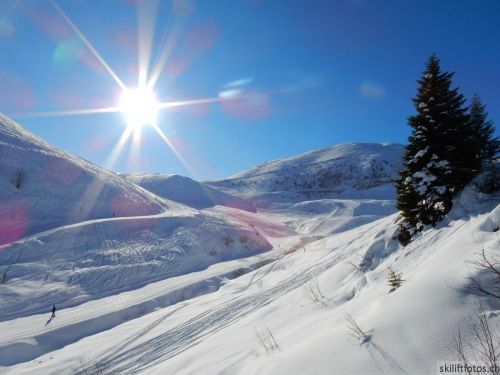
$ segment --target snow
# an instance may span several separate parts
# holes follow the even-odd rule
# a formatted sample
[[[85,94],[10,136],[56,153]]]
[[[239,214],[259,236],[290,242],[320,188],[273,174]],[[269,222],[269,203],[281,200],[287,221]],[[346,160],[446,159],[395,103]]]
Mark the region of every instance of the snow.
[[[110,172],[97,167],[86,161],[70,155],[50,145],[28,132],[12,121],[0,114],[0,187],[0,245],[14,241],[25,236],[61,226],[92,219],[153,214],[161,213],[169,207],[168,203]],[[15,178],[20,170],[24,176],[20,187],[16,189]]]
[[[0,264],[10,265],[7,276],[10,280],[0,291],[0,320],[4,320],[43,312],[48,299],[62,308],[70,307],[91,300],[137,288],[155,281],[203,269],[214,263],[256,254],[270,250],[271,246],[256,230],[210,215],[179,211],[175,214],[136,218],[132,220],[122,219],[92,221],[51,231],[37,236],[35,241],[30,240],[14,243],[0,253]],[[224,242],[227,236],[229,243]]]
[[[445,211],[446,208],[444,202],[440,201],[434,204],[434,208],[440,211]]]
[[[416,186],[416,190],[418,193],[423,195],[427,190],[430,185],[437,179],[437,177],[427,170],[424,170],[413,173],[413,177],[418,180],[417,181]]]
[[[57,195],[47,188],[42,197],[27,179],[25,189],[14,189],[5,177],[0,184],[11,194],[20,194],[31,205],[37,201],[36,220],[11,243],[0,246],[0,277],[5,274],[6,281],[0,284],[0,373],[11,374],[135,373],[146,374],[433,374],[439,362],[456,360],[450,350],[457,327],[469,318],[477,299],[457,292],[473,270],[468,263],[482,245],[490,251],[497,249],[500,220],[500,197],[481,194],[472,183],[456,200],[446,219],[434,228],[425,227],[406,248],[398,244],[394,188],[390,182],[400,167],[403,145],[347,143],[260,165],[224,180],[202,183],[178,176],[148,174],[119,176],[57,150],[2,117],[0,129],[1,150],[8,147],[14,157],[0,159],[1,171],[24,158],[52,159],[55,154],[67,165],[108,184],[104,194],[120,190],[157,210],[113,217],[102,199],[88,216],[54,216],[49,202],[57,197],[68,205],[79,200],[88,185],[77,183]],[[404,283],[391,294],[387,285],[387,267],[402,275]],[[492,326],[500,324],[500,306],[484,299]],[[367,334],[356,339],[347,334],[350,315]],[[227,204],[227,197],[238,199],[251,206]],[[57,305],[56,319],[49,320],[52,303]],[[4,188],[0,193],[0,205],[7,200]],[[414,179],[430,181],[430,176],[418,175]],[[28,177],[35,171],[26,167]],[[41,176],[37,183],[48,184]]]
[[[415,158],[418,158],[423,156],[428,151],[428,147],[424,148],[426,149],[421,150],[416,153]]]
[[[442,186],[443,185],[439,186],[436,186],[432,188],[441,195],[445,193],[447,189],[446,186]]]
[[[436,176],[435,176],[431,174],[427,172],[429,171],[418,171],[413,174],[413,177],[421,179],[421,183],[424,184],[430,184],[431,182],[436,180]]]
[[[427,148],[418,151],[415,155],[410,162],[410,163],[414,163],[418,162],[418,159],[424,156],[427,152],[429,148],[430,147],[425,147]]]
[[[468,270],[465,261],[473,256],[480,240],[490,247],[496,241],[493,229],[500,221],[498,202],[480,200],[468,208],[480,209],[482,214],[470,216],[455,209],[455,220],[446,222],[438,228],[425,231],[408,247],[402,248],[392,239],[395,228],[393,216],[329,237],[316,240],[304,245],[305,251],[296,251],[256,270],[224,284],[217,291],[162,308],[74,342],[58,350],[41,355],[37,359],[11,367],[7,373],[68,373],[78,366],[82,355],[87,361],[100,360],[109,371],[156,374],[171,373],[194,373],[215,374],[226,373],[263,374],[292,373],[328,374],[333,367],[340,373],[396,374],[400,373],[423,374],[432,373],[437,362],[452,359],[449,349],[456,327],[471,311],[474,303],[454,290],[465,280]],[[370,333],[363,343],[355,342],[346,332],[346,314],[352,315],[361,327]],[[267,328],[272,332],[280,349],[267,355],[254,333]],[[402,274],[405,281],[399,289],[389,295],[386,283],[386,270],[389,265]],[[96,307],[83,304],[77,308],[60,311],[53,323],[62,324],[74,314],[84,315]],[[314,302],[308,297],[307,282],[317,280],[324,296],[321,303]],[[364,275],[345,262],[358,261],[358,255],[372,263]],[[44,316],[33,316],[23,327],[43,325]],[[499,322],[494,313],[491,321]]]
[[[392,183],[400,167],[404,149],[404,145],[394,144],[347,143],[313,151],[288,158],[272,161],[248,170],[223,180],[215,181],[205,181],[208,185],[227,193],[251,200],[259,207],[265,207],[274,206],[281,203],[295,203],[309,200],[329,198],[392,199],[395,193]]]
[[[195,181],[187,177],[177,175],[149,174],[135,174],[123,175],[126,179],[163,198],[178,202],[197,209],[203,209],[219,205],[242,209],[248,211],[255,212],[255,207],[248,201],[232,195],[221,192],[200,182]]]

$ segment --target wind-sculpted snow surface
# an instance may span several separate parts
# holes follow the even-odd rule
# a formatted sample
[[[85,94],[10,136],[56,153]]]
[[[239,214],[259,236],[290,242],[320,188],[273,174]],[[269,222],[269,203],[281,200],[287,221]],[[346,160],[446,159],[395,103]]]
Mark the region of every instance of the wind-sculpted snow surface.
[[[4,116],[0,114],[0,245],[18,240],[28,235],[60,226],[100,218],[158,214],[165,210],[168,205],[152,194],[113,173],[100,168],[86,161],[70,155],[50,145],[22,128]]]
[[[288,293],[302,286],[315,277],[320,275],[329,268],[345,259],[348,253],[349,247],[348,247],[332,256],[324,258],[306,267],[299,273],[292,274],[272,287],[240,296],[214,305],[208,310],[197,315],[177,326],[141,343],[135,342],[152,329],[146,326],[145,331],[131,338],[122,346],[103,354],[98,364],[106,369],[105,374],[120,374],[126,372],[133,374],[140,373],[181,353],[196,345],[203,337],[209,337],[222,330],[236,324],[247,316],[262,309]],[[173,313],[169,312],[151,325],[158,325]],[[84,375],[81,371],[78,375]]]
[[[261,205],[268,203],[300,201],[322,198],[350,198],[393,199],[395,195],[392,181],[396,176],[401,163],[404,149],[403,145],[395,144],[347,143],[313,151],[292,157],[269,162],[219,181],[207,181],[209,185],[231,193],[254,199]]]
[[[57,304],[59,308],[69,307],[91,300],[138,288],[152,282],[204,269],[211,264],[253,255],[270,250],[271,246],[262,235],[251,227],[228,222],[205,214],[198,214],[191,210],[174,216],[141,217],[99,220],[56,229],[27,240],[0,248],[0,270],[6,281],[0,287],[0,321],[47,311],[47,305]]]
[[[198,209],[203,209],[212,207],[218,205],[241,209],[246,211],[255,212],[255,207],[248,201],[217,190],[200,182],[196,181],[184,176],[159,174],[138,173],[134,174],[123,175],[126,179],[163,198],[167,199]]]
[[[54,149],[4,118],[0,127],[0,163],[3,179],[0,184],[0,224],[9,222],[9,231],[3,231],[3,242],[18,241],[0,246],[0,372],[10,374],[296,374],[434,374],[438,364],[455,360],[451,349],[457,328],[470,321],[478,299],[461,291],[479,270],[471,266],[482,248],[490,255],[498,253],[500,216],[499,196],[480,193],[478,177],[454,201],[454,208],[437,227],[426,227],[404,248],[397,241],[398,215],[395,211],[395,193],[391,183],[400,165],[403,146],[387,144],[350,144],[340,145],[265,164],[224,180],[204,184],[178,176],[153,175],[117,176]],[[90,196],[113,197],[117,191],[126,192],[123,200],[112,206],[103,200],[92,204],[96,211],[70,216],[66,207],[88,201],[84,193],[92,181],[102,181],[102,192]],[[500,323],[498,304],[482,297],[486,320],[495,331]],[[387,277],[389,267],[404,279],[398,290],[389,292]],[[47,320],[52,303],[58,306],[56,318]],[[71,181],[58,190],[53,178]],[[60,160],[57,168],[43,169],[48,161]],[[256,203],[258,210],[241,205],[248,201]],[[97,220],[78,221],[92,214]],[[27,174],[17,175],[20,165]],[[228,198],[240,203],[227,204]]]
[[[394,222],[396,214],[351,230],[310,241],[297,251],[288,253],[272,262],[227,283],[215,292],[169,306],[39,357],[33,361],[12,366],[12,373],[84,374],[89,373],[116,374],[327,374],[332,373],[347,374],[432,374],[438,363],[454,361],[453,354],[450,350],[457,327],[468,320],[474,309],[475,300],[458,292],[470,271],[466,261],[473,258],[478,245],[494,250],[498,240],[496,234],[500,220],[498,198],[468,194],[458,200],[450,218],[435,228],[427,228],[406,247],[401,247],[395,237],[397,226]],[[403,286],[389,294],[386,280],[388,265],[403,273]],[[265,330],[273,335],[278,348],[270,353],[259,343],[257,333]],[[348,327],[349,322],[355,322],[363,334],[362,340],[350,337]],[[492,327],[499,325],[498,314],[493,305],[488,308],[487,318]],[[317,285],[316,299],[311,296],[311,285]]]
[[[396,212],[395,204],[394,200],[352,199],[320,199],[300,202],[288,205],[284,204],[276,205],[271,214],[280,219],[300,234],[329,235],[349,230],[388,216]]]

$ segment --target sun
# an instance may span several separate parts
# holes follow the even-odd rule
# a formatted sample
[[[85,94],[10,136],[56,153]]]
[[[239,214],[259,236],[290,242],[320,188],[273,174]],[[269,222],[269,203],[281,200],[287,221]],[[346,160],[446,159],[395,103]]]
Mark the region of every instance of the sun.
[[[156,121],[159,108],[159,104],[157,100],[156,95],[153,91],[147,88],[137,88],[133,89],[127,89],[122,92],[119,103],[119,107],[127,122],[128,126],[134,129],[139,129],[146,125],[153,125]]]

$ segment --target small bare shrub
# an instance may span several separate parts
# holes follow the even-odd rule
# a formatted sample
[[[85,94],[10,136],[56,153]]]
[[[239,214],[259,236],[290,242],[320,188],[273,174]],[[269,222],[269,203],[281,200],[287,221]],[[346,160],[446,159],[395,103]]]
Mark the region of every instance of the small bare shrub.
[[[367,271],[366,267],[364,263],[364,258],[358,254],[355,254],[356,259],[354,260],[349,260],[345,261],[345,262],[356,270],[363,274],[365,274]]]
[[[223,238],[223,242],[226,247],[229,247],[234,241],[234,239],[229,235],[225,235]]]
[[[346,317],[346,323],[348,334],[355,339],[361,344],[365,344],[369,341],[371,336],[364,330],[363,330],[351,315],[347,314]]]
[[[17,189],[20,189],[23,184],[25,180],[25,174],[23,170],[24,169],[18,169],[13,177],[12,181],[14,185]]]
[[[478,253],[477,259],[467,262],[475,267],[477,272],[475,274],[468,277],[468,283],[461,291],[467,294],[480,295],[500,299],[500,240],[499,240],[495,251],[493,251],[489,254],[486,253],[484,245]]]
[[[105,373],[106,367],[104,363],[100,361],[98,362],[92,363],[83,357],[82,356],[79,360],[79,365],[73,370],[73,374],[76,375],[101,375]]]
[[[453,351],[457,359],[461,362],[468,365],[474,362],[484,364],[489,369],[491,374],[500,375],[500,337],[498,334],[500,327],[493,327],[488,320],[487,313],[482,305],[478,305],[476,316],[470,317],[465,328],[466,335],[463,334],[463,330],[459,327],[455,337]],[[467,372],[473,375],[472,366],[468,366]]]
[[[186,289],[184,288],[183,288],[176,290],[174,293],[174,304],[177,303],[184,301],[186,298]]]
[[[209,255],[213,257],[217,256],[218,253],[216,248],[213,248],[209,251]]]
[[[307,291],[309,298],[315,303],[319,303],[325,298],[320,288],[319,283],[316,279],[312,279],[307,283],[305,287]]]
[[[266,354],[270,354],[276,350],[280,350],[281,351],[280,347],[271,331],[267,326],[266,328],[261,331],[256,332],[256,335],[258,343],[263,347],[266,352]]]

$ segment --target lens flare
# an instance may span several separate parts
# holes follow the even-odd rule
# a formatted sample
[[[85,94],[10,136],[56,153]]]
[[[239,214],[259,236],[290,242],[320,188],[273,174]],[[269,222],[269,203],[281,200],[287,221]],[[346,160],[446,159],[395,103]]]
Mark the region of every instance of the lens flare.
[[[131,89],[123,91],[122,96],[121,94],[119,107],[126,119],[128,126],[134,129],[139,129],[145,125],[150,125],[156,122],[158,110],[159,110],[160,106],[153,91],[146,88],[139,88],[135,89]]]

